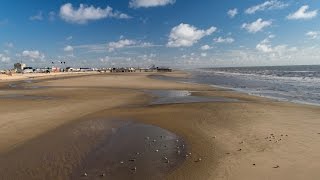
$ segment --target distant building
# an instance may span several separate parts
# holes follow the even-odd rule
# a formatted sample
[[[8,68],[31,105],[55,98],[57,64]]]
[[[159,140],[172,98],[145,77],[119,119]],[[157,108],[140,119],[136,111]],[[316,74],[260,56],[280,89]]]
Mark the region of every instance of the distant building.
[[[20,63],[16,63],[15,62],[14,67],[15,72],[20,73],[22,73],[24,69],[26,66],[26,64]]]
[[[172,69],[167,67],[157,67],[156,70],[157,68],[157,72],[172,72]]]

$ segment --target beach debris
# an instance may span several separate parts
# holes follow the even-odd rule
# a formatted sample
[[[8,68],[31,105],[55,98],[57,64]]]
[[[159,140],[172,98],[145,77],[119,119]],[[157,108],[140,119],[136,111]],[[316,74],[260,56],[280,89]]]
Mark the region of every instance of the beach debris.
[[[136,166],[132,168],[131,169],[132,172],[136,172],[137,168]]]
[[[140,155],[140,153],[138,152],[136,152],[136,155]]]
[[[243,150],[241,149],[241,148],[237,150],[239,151]]]
[[[190,157],[192,153],[190,151],[189,153],[188,153]]]
[[[131,159],[128,160],[132,162],[136,161],[136,159],[134,158]]]
[[[152,142],[156,142],[155,138]]]
[[[182,152],[179,150],[177,150],[177,153],[180,154]]]
[[[166,160],[168,160],[168,158],[164,156],[163,158]]]
[[[99,176],[104,177],[105,175],[105,173],[103,173]]]
[[[157,150],[156,148],[155,152],[159,152],[158,148]]]
[[[120,161],[120,164],[124,164],[124,161]]]
[[[185,156],[187,159],[189,155],[187,154],[185,154]]]
[[[272,168],[279,168],[281,166],[277,165]]]
[[[198,162],[203,161],[201,160],[203,159],[199,158],[194,162]]]
[[[252,165],[255,166],[257,164],[253,163]]]
[[[82,176],[87,177],[88,175],[85,171]]]
[[[178,138],[176,141],[177,142],[179,142]]]

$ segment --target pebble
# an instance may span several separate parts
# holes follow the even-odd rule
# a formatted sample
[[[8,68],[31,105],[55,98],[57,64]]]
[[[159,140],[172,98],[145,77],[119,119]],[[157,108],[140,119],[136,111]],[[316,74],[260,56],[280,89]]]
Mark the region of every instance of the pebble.
[[[89,175],[86,173],[86,172],[82,175],[86,177]]]
[[[154,142],[156,142],[155,138],[153,141]]]
[[[199,162],[203,159],[199,158],[194,162]]]
[[[216,136],[213,136],[213,138],[216,138]]]
[[[241,148],[237,150],[239,151],[243,150],[241,149]]]
[[[104,177],[105,175],[105,173],[103,173],[99,176]]]
[[[159,152],[158,148],[157,150],[156,148],[155,152]]]
[[[257,164],[253,163],[252,165],[255,166]]]
[[[129,161],[133,162],[137,160],[135,159],[130,159]]]
[[[124,161],[120,161],[120,164],[124,164]]]
[[[281,166],[277,165],[272,168],[279,168]]]

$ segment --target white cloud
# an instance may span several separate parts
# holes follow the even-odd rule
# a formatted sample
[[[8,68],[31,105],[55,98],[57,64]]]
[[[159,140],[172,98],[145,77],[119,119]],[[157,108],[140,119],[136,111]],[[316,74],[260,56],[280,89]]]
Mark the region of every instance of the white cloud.
[[[224,37],[219,37],[212,40],[217,43],[225,43],[229,44],[234,42],[235,40],[233,38],[229,37],[223,38]]]
[[[251,7],[245,10],[245,13],[248,14],[253,14],[258,11],[271,10],[277,9],[281,9],[286,7],[290,5],[289,4],[281,2],[282,1],[274,0],[268,0],[270,1],[265,1],[265,2]]]
[[[84,24],[91,20],[97,20],[110,17],[122,19],[127,19],[131,17],[126,14],[122,13],[121,13],[117,11],[113,11],[113,9],[112,8],[108,6],[104,9],[103,9],[99,7],[89,6],[82,4],[81,3],[78,9],[77,9],[73,7],[71,3],[68,3],[63,5],[60,8],[60,17],[64,20],[68,22],[80,24]]]
[[[318,39],[320,36],[320,31],[310,31],[305,34],[305,35],[312,39]]]
[[[134,8],[139,8],[143,7],[144,8],[160,6],[164,6],[170,4],[174,4],[175,2],[175,0],[131,0],[129,3],[129,7]]]
[[[33,59],[43,59],[45,57],[44,54],[37,50],[31,51],[33,50],[25,50],[22,52],[22,56],[27,57]]]
[[[309,7],[308,5],[303,5],[305,6],[300,7],[297,11],[293,13],[288,15],[287,18],[287,19],[294,20],[301,19],[308,20],[306,19],[311,19],[317,16],[318,10],[308,11]]]
[[[208,45],[204,45],[199,48],[204,51],[207,50],[212,49],[210,48],[213,48]]]
[[[236,8],[228,10],[228,12],[227,13],[230,18],[234,18],[238,13],[238,10],[239,9]]]
[[[13,48],[14,46],[15,45],[11,42],[7,42],[6,44],[5,42],[5,47],[9,48]]]
[[[265,21],[260,18],[255,21],[251,23],[246,23],[242,24],[242,28],[247,30],[247,31],[251,33],[255,33],[261,31],[265,28],[272,25],[272,21],[271,20],[267,20]]]
[[[71,36],[69,36],[65,39],[68,41],[72,40],[74,38]]]
[[[48,14],[49,18],[50,21],[54,21],[55,19],[56,13],[54,11],[50,11]]]
[[[11,61],[11,58],[3,54],[0,54],[0,61],[4,63],[7,63]]]
[[[108,56],[103,57],[105,58],[100,58],[100,61],[103,62],[109,62],[110,61],[110,57]]]
[[[180,25],[173,27],[170,33],[169,38],[167,45],[169,47],[189,47],[191,46],[199,40],[203,38],[205,36],[211,35],[212,33],[216,31],[217,28],[213,26],[206,30],[197,29],[197,28],[191,25],[181,23]]]
[[[32,20],[36,20],[40,21],[43,20],[43,16],[42,11],[39,11],[38,14],[35,15],[30,17],[29,19]]]
[[[259,43],[256,45],[256,49],[261,52],[266,53],[272,53],[278,55],[283,55],[285,53],[292,51],[296,51],[297,49],[296,47],[288,48],[288,45],[283,44],[283,45],[272,46],[272,45],[270,40],[275,37],[272,35],[270,35],[270,36],[263,40]]]
[[[135,45],[136,43],[136,41],[127,39],[120,39],[120,40],[116,42],[112,42],[108,43],[108,48],[109,52],[111,52],[115,50],[116,49],[123,48],[128,46]]]
[[[69,45],[65,47],[64,50],[66,52],[72,52],[74,50],[72,46]]]
[[[207,55],[207,53],[202,53],[200,54],[202,57],[206,57]]]

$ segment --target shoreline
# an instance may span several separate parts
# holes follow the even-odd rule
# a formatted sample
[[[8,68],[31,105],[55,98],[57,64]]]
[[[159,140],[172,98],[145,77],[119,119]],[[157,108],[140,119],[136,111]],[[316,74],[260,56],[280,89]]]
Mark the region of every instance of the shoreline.
[[[252,96],[274,100],[280,102],[287,103],[291,103],[301,105],[317,106],[320,107],[320,103],[313,103],[305,101],[293,100],[288,100],[271,96],[265,96],[252,93],[251,93],[247,91],[235,88],[227,87],[219,85],[210,84],[206,83],[201,83],[193,82],[181,81],[177,79],[174,79],[178,77],[172,77],[163,75],[159,75],[160,77],[159,79],[161,80],[161,76],[162,76],[166,78],[170,77],[169,78],[164,80],[172,81],[180,83],[185,83],[199,85],[207,85],[215,89],[229,90],[232,91],[239,93],[242,93],[247,95]],[[186,72],[189,74],[184,77],[190,77],[192,73],[190,72]],[[158,77],[151,75],[151,78],[157,79]],[[170,79],[171,78],[173,79]]]
[[[16,99],[0,99],[6,106],[0,112],[5,118],[0,120],[0,126],[2,138],[0,136],[0,159],[4,152],[11,152],[15,149],[22,149],[20,153],[27,154],[31,151],[24,151],[24,144],[37,139],[41,142],[51,142],[47,134],[70,124],[78,124],[81,119],[88,120],[110,117],[129,119],[139,123],[150,124],[170,131],[185,139],[192,154],[187,160],[166,178],[171,179],[259,179],[263,176],[272,179],[311,179],[320,175],[316,169],[320,168],[320,162],[309,163],[320,157],[317,153],[320,149],[319,136],[320,123],[318,119],[320,112],[318,107],[282,102],[276,102],[269,99],[253,96],[229,90],[223,90],[199,84],[186,84],[161,80],[155,80],[148,77],[148,73],[138,73],[116,74],[86,76],[63,79],[44,80],[34,84],[49,87],[45,89],[30,89],[14,92],[35,95],[44,95],[64,98],[60,99],[42,100],[35,101]],[[192,95],[208,97],[222,97],[239,99],[239,102],[204,102],[175,104],[147,105],[151,98],[140,89],[185,90],[194,91]],[[52,117],[43,116],[44,109],[52,114],[59,113]],[[173,72],[166,75],[183,76],[183,72]],[[17,107],[17,103],[20,106],[13,111],[12,107]],[[195,162],[201,157],[201,162]],[[16,134],[18,128],[20,133]]]

